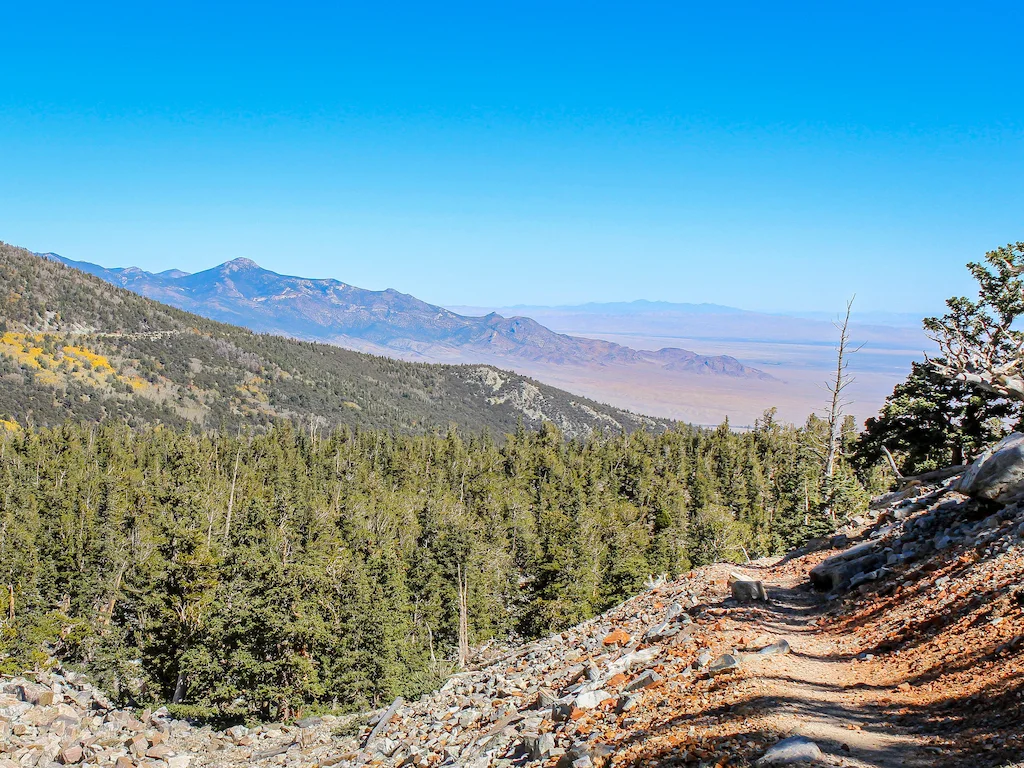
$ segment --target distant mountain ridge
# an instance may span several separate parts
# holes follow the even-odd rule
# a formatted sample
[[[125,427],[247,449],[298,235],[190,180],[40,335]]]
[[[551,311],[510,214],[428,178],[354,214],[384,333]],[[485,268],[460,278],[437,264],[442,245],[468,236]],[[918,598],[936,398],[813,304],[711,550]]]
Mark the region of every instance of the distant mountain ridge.
[[[729,306],[711,303],[682,303],[643,299],[630,301],[602,302],[591,302],[575,305],[530,305],[522,304],[512,305],[509,309],[529,311],[538,310],[583,312],[610,314],[632,314],[677,312],[707,314],[754,314],[749,311]]]
[[[708,356],[681,349],[638,350],[609,341],[559,334],[528,317],[505,317],[494,312],[479,317],[462,315],[392,289],[374,292],[331,279],[315,279],[276,274],[243,257],[191,275],[178,269],[153,274],[135,267],[108,268],[48,253],[41,255],[158,301],[219,321],[242,325],[254,330],[331,343],[344,347],[404,358],[443,362],[473,362],[592,366],[653,366],[667,371],[768,380],[773,377],[726,355]]]
[[[595,431],[622,432],[670,427],[670,421],[628,412],[489,365],[417,364],[277,335],[261,334],[177,309],[63,264],[0,241],[0,429],[57,426],[67,420],[95,423],[124,422],[134,426],[161,424],[219,430],[264,429],[286,419],[313,436],[339,426],[417,433],[445,430],[454,425],[473,433],[504,434],[552,422],[569,437],[582,437]],[[120,282],[150,279],[140,270],[109,271]]]

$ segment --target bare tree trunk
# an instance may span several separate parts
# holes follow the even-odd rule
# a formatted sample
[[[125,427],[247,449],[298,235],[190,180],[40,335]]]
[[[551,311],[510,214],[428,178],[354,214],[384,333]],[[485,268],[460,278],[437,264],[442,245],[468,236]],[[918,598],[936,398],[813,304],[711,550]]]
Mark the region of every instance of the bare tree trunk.
[[[120,567],[117,574],[110,599],[107,606],[103,622],[104,626],[110,625],[113,613],[115,609],[117,597],[128,562],[127,557]]]
[[[180,703],[184,699],[186,679],[184,672],[179,671],[174,692],[172,698],[172,703],[176,704]]]
[[[849,355],[860,349],[850,350],[849,324],[853,301],[852,297],[848,302],[843,320],[835,325],[840,334],[837,352],[835,379],[826,386],[831,395],[827,418],[828,440],[825,453],[824,470],[825,477],[830,479],[834,476],[836,464],[841,448],[841,432],[845,406],[849,404],[844,395],[844,391],[855,379],[847,372]]]
[[[15,596],[14,591],[13,584],[8,584],[9,596],[9,621],[13,622],[15,618]]]
[[[459,611],[458,641],[459,647],[459,664],[463,669],[467,665],[469,656],[468,613],[468,572],[464,572],[461,563],[457,568]]]
[[[886,446],[882,445],[882,449],[897,480],[902,479],[903,476],[899,470],[891,453]]]
[[[239,446],[236,455],[226,515],[224,535],[225,540],[229,539],[232,513],[235,495],[236,486],[240,457],[241,447]]]

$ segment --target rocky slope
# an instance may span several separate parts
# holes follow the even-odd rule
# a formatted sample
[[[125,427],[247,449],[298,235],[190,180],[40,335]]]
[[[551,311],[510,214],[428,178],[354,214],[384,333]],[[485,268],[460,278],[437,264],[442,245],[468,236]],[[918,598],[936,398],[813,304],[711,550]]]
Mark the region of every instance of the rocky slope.
[[[236,324],[258,331],[335,344],[372,353],[438,362],[456,361],[498,363],[503,361],[578,366],[648,366],[672,371],[765,380],[773,378],[728,356],[707,356],[672,348],[652,352],[637,350],[612,342],[560,334],[527,317],[505,317],[493,312],[481,317],[461,315],[394,290],[371,291],[330,279],[314,279],[282,275],[264,269],[249,259],[239,258],[193,275],[174,269],[154,274],[134,267],[111,269],[50,254],[45,256],[140,294],[211,319]]]
[[[469,670],[452,676],[441,689],[415,702],[399,701],[368,715],[307,717],[289,725],[238,726],[220,732],[170,719],[165,711],[136,713],[118,710],[76,675],[61,671],[0,681],[0,768],[51,763],[130,766],[436,766],[588,768],[667,765],[716,766],[780,765],[799,756],[816,764],[856,766],[1003,766],[1024,755],[1024,587],[1024,506],[995,504],[960,493],[956,476],[941,483],[920,483],[875,501],[872,511],[837,535],[786,555],[740,566],[724,564],[701,568],[674,582],[655,580],[647,591],[603,615],[556,635],[517,648],[487,648]]]

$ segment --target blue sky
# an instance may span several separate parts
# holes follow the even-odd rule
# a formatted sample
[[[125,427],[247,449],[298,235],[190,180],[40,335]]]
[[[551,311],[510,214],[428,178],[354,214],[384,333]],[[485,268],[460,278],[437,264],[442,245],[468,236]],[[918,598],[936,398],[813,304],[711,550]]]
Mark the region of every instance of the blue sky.
[[[1024,73],[1014,36],[1024,24],[1020,3],[676,3],[245,3],[8,4],[3,10],[4,50],[0,76],[0,240],[107,265],[196,270],[242,255],[280,272],[337,278],[368,288],[394,287],[437,303],[491,305],[650,299],[720,303],[754,309],[837,310],[855,292],[861,310],[931,311],[948,295],[971,289],[963,265],[993,247],[1024,237]]]

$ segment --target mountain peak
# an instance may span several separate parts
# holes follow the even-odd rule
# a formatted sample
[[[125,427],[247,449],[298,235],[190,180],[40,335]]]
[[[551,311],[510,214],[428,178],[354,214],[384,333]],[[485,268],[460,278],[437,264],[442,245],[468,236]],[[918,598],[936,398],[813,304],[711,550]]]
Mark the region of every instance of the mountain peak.
[[[172,279],[177,279],[189,276],[191,273],[176,269],[169,269],[158,273],[157,276],[162,277],[166,277]]]
[[[244,257],[239,257],[226,262],[221,267],[231,271],[236,271],[246,269],[262,269],[256,262]]]

